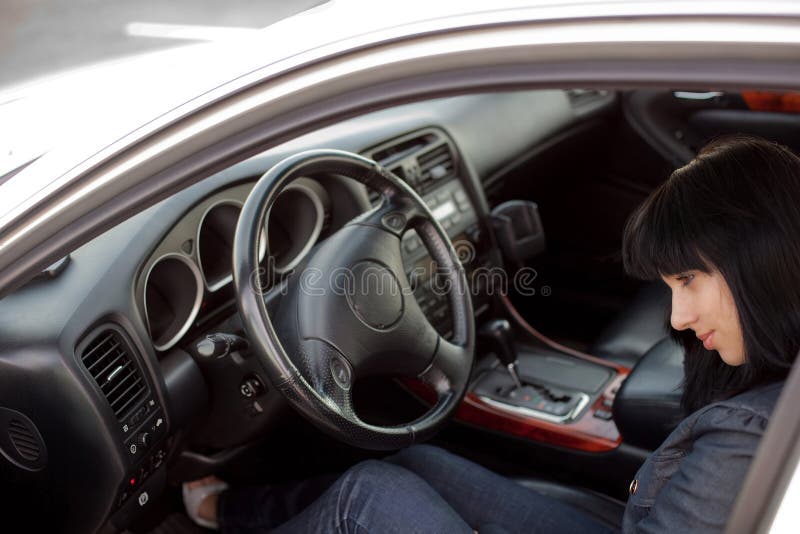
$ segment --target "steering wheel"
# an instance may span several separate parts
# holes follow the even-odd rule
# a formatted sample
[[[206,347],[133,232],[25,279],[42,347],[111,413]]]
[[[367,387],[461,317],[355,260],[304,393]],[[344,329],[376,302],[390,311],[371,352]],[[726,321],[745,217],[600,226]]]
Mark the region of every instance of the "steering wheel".
[[[297,154],[278,163],[259,179],[243,206],[236,230],[233,251],[233,271],[239,311],[252,347],[274,387],[282,393],[292,406],[320,429],[350,445],[377,450],[399,449],[430,437],[456,408],[465,393],[474,358],[475,325],[467,279],[449,238],[420,197],[406,183],[373,161],[349,152],[334,150],[314,150]],[[271,274],[268,261],[266,276],[253,276],[259,272],[259,240],[272,204],[287,185],[297,178],[321,173],[336,174],[351,178],[382,194],[380,206],[354,219],[313,249],[301,270],[292,275],[277,310],[270,317],[263,296]],[[379,426],[362,421],[354,411],[351,388],[358,377],[378,374],[417,377],[432,386],[438,399],[426,413],[413,422],[396,426]],[[402,264],[401,239],[406,230],[415,229],[437,266],[437,289],[447,293],[453,318],[453,340],[443,338],[427,320],[414,297]]]

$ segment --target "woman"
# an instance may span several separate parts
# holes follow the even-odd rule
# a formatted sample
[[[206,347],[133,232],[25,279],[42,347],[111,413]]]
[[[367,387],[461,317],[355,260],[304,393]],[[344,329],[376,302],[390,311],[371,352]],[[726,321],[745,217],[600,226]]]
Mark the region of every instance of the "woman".
[[[689,415],[641,467],[632,485],[624,517],[623,532],[721,532],[800,344],[800,159],[783,147],[755,138],[727,138],[707,145],[693,161],[676,171],[630,216],[622,242],[625,271],[638,278],[663,280],[672,291],[671,333],[686,350],[683,406]],[[225,532],[262,532],[274,528],[276,532],[569,532],[582,533],[609,532],[608,528],[570,506],[534,492],[466,460],[434,447],[417,445],[380,461],[367,461],[354,466],[331,485],[309,480],[294,487],[229,490],[217,495],[222,487],[213,477],[186,486],[187,509],[194,518],[220,524]]]

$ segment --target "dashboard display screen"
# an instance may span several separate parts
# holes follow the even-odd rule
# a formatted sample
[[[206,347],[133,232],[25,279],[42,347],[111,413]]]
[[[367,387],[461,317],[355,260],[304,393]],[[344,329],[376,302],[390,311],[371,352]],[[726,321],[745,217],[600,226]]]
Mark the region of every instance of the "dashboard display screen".
[[[446,218],[457,211],[454,202],[451,200],[444,203],[433,210],[432,213],[437,220],[441,220]]]

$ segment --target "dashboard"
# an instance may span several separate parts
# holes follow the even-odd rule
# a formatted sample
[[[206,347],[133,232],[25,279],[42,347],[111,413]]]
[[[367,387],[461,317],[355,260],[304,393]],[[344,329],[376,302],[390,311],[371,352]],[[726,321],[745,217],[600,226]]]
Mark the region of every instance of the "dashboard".
[[[43,495],[56,511],[48,518],[76,532],[95,531],[107,521],[122,529],[165,489],[168,477],[176,481],[206,473],[242,446],[267,434],[272,420],[287,407],[279,393],[270,387],[256,359],[243,350],[225,350],[225,357],[209,356],[197,347],[210,335],[245,336],[238,317],[231,275],[231,252],[239,211],[256,180],[283,157],[311,148],[335,148],[357,152],[376,160],[411,185],[421,195],[454,243],[468,272],[491,265],[494,248],[485,230],[488,207],[483,191],[486,181],[510,161],[614,100],[612,94],[579,101],[567,91],[548,90],[461,96],[396,107],[327,127],[250,158],[158,203],[75,250],[58,270],[38,278],[0,302],[0,426],[0,476],[12,481],[19,498],[19,511],[31,506],[28,494]],[[320,242],[373,205],[377,198],[357,183],[333,174],[307,176],[293,183],[278,199],[267,220],[259,245],[261,262],[271,262],[278,279],[264,297],[268,308],[280,302],[280,277],[289,275]],[[447,301],[431,288],[436,282],[427,252],[412,230],[402,241],[405,270],[417,300],[434,326],[446,337],[451,327]],[[490,305],[485,287],[473,287],[473,305],[478,315]]]
[[[136,292],[155,350],[163,352],[175,346],[188,331],[201,329],[219,313],[223,313],[233,298],[231,257],[236,226],[242,206],[254,183],[250,181],[214,193],[190,209],[168,233],[145,261],[138,278]],[[330,219],[331,209],[328,189],[316,179],[301,178],[289,186],[278,198],[270,214],[259,243],[259,255],[262,262],[269,260],[276,275],[286,275],[301,261],[319,239],[324,239],[331,229]]]

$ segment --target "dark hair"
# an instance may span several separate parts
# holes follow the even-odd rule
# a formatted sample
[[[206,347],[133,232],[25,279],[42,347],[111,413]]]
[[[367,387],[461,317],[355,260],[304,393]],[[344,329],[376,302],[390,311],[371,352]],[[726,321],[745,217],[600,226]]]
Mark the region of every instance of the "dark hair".
[[[737,367],[726,365],[714,351],[712,358],[693,332],[670,329],[671,335],[685,350],[683,407],[688,412],[758,385],[785,378],[800,348],[800,159],[787,148],[759,138],[737,136],[717,139],[702,149],[696,158],[676,171],[636,209],[626,223],[623,241],[623,262],[627,273],[640,279],[653,279],[694,270],[710,273],[715,270],[723,276],[732,293],[744,339],[745,363]]]

